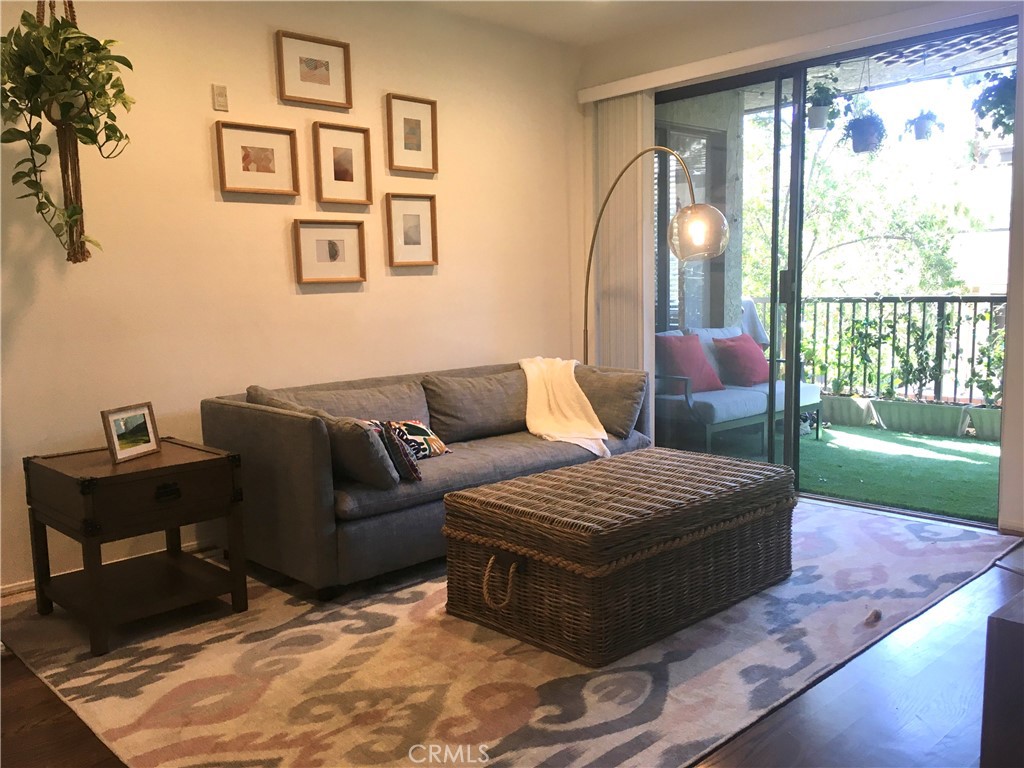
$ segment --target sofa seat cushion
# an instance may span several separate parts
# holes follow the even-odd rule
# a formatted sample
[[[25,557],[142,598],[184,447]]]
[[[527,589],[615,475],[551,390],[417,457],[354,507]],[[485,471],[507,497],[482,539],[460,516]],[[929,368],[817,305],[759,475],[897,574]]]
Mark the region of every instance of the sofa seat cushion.
[[[723,390],[697,393],[692,395],[693,407],[691,411],[684,396],[659,395],[656,397],[655,410],[657,419],[684,420],[699,421],[705,424],[716,424],[766,413],[767,409],[767,395],[753,388],[735,387],[727,387]]]
[[[799,385],[801,406],[809,406],[817,404],[821,402],[821,386],[811,383],[801,382]],[[785,382],[781,381],[776,381],[776,410],[783,410],[785,394]],[[762,392],[766,398],[769,390],[769,382],[753,385],[752,389]]]
[[[596,456],[585,449],[569,443],[543,440],[527,432],[519,432],[448,445],[453,452],[419,463],[422,481],[414,483],[402,483],[390,490],[384,491],[360,484],[346,484],[335,489],[335,514],[341,521],[365,518],[442,499],[445,493],[592,460]],[[606,441],[612,456],[651,445],[650,437],[635,431],[626,439],[611,437]]]

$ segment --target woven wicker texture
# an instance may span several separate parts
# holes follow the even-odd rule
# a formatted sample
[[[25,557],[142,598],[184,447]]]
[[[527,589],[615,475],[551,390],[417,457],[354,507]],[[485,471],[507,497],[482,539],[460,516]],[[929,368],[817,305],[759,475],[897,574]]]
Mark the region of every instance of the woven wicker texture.
[[[792,507],[795,503],[792,470],[788,467],[660,448],[653,448],[447,494],[445,535],[538,559],[554,558],[577,566],[576,571],[596,576],[600,569],[658,546],[667,547],[691,534],[725,524],[746,513],[765,508]]]
[[[788,468],[701,454],[654,448],[446,495],[448,551],[448,612],[545,648],[589,666],[602,666],[788,577],[791,571],[791,519],[795,501],[792,472]]]

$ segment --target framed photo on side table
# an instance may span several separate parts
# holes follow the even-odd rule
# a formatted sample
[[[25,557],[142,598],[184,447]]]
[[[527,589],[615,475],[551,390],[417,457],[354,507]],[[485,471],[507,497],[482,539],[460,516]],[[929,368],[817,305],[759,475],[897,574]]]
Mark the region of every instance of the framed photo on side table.
[[[318,283],[350,283],[365,282],[366,278],[363,221],[295,220],[293,224],[297,280],[299,284]]]
[[[438,173],[437,102],[432,100],[389,93],[386,98],[388,134],[389,166],[390,170]]]
[[[352,101],[350,52],[348,43],[279,30],[276,34],[277,67],[279,96],[280,100],[346,108],[351,108]]]
[[[334,203],[368,205],[372,203],[372,175],[370,157],[370,137],[368,128],[314,122],[313,131],[317,201],[323,203]]]
[[[296,130],[257,125],[216,121],[221,192],[232,192],[297,196],[299,191]]]
[[[101,415],[108,449],[115,464],[160,451],[160,441],[151,402],[146,402],[113,409],[101,411]]]
[[[388,193],[386,198],[389,262],[391,267],[412,266],[425,266],[438,264],[438,255],[436,225],[436,204],[434,195],[404,195]]]

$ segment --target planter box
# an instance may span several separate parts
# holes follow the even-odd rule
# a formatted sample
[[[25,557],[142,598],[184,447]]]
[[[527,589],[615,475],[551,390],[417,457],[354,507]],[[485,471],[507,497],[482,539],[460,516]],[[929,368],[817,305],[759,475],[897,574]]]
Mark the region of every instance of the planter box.
[[[888,430],[909,433],[954,437],[963,435],[967,426],[967,409],[963,406],[901,401],[876,400],[872,401],[879,425]]]
[[[876,417],[871,400],[862,398],[822,395],[822,419],[829,423],[842,426],[868,426],[876,421]]]
[[[966,410],[975,429],[976,437],[981,440],[999,442],[1001,434],[1001,422],[1002,410],[998,408],[971,407]]]

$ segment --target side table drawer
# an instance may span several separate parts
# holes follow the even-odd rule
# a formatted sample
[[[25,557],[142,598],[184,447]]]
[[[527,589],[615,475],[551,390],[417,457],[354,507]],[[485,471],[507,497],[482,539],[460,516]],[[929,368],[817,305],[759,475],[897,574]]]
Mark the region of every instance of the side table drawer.
[[[216,515],[223,514],[224,507],[232,502],[234,490],[232,468],[226,460],[222,462],[209,462],[188,471],[179,471],[168,475],[142,478],[115,484],[98,483],[92,491],[92,518],[106,534],[125,527],[133,528],[142,523],[155,523],[166,517],[179,518],[185,512],[198,519],[209,513]]]

